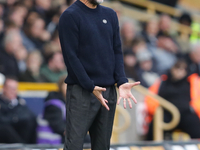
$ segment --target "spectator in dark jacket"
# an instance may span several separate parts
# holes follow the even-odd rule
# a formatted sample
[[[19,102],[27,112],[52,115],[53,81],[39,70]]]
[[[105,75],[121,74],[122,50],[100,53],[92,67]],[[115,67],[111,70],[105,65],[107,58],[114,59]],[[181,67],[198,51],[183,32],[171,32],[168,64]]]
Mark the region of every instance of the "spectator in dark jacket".
[[[35,117],[31,111],[28,108],[25,103],[25,100],[22,99],[17,96],[18,82],[15,77],[7,77],[5,80],[3,87],[3,92],[0,96],[0,134],[0,143],[35,143],[36,137],[36,122]]]
[[[13,31],[8,32],[5,36],[4,41],[4,50],[0,51],[0,72],[4,74],[5,75],[10,75],[18,77],[19,73],[19,70],[17,61],[14,55],[14,52],[15,54],[17,50],[23,47],[20,35],[19,35],[18,31],[13,30]]]
[[[197,99],[195,94],[198,89],[198,85],[199,81],[196,80],[196,75],[194,74],[190,76],[188,76],[188,68],[187,64],[184,60],[180,59],[174,65],[170,70],[168,74],[162,77],[160,81],[155,82],[150,89],[152,92],[156,93],[165,99],[171,103],[176,106],[180,113],[180,122],[175,128],[167,132],[171,132],[176,129],[180,129],[184,132],[188,133],[191,137],[192,138],[200,138],[200,118],[199,120],[200,115],[200,111],[198,108],[200,102],[198,97]],[[156,100],[147,97],[145,101],[147,105],[148,115],[149,113],[149,118],[151,118],[159,104]],[[164,122],[170,122],[172,118],[171,114],[167,111],[164,111]],[[149,128],[148,139],[148,140],[152,140],[153,134],[153,126],[152,121]],[[193,84],[197,84],[197,86],[195,85]]]

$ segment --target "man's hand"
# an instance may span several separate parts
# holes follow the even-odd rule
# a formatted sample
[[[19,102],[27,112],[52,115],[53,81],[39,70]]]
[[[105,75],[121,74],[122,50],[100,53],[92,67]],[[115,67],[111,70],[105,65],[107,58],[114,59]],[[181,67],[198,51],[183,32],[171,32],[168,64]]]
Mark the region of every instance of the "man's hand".
[[[129,105],[130,109],[131,107],[132,109],[131,98],[136,104],[137,102],[134,96],[132,95],[131,90],[132,87],[140,84],[140,82],[137,82],[133,83],[126,83],[119,86],[119,96],[117,104],[119,104],[121,99],[123,99],[123,103],[125,110],[126,108],[126,100],[128,100]]]
[[[107,90],[105,89],[107,88],[98,87],[100,86],[95,86],[94,91],[93,89],[93,93],[103,106],[108,110],[109,110],[109,108],[107,104],[105,104],[109,102],[107,100],[103,98],[102,92]]]

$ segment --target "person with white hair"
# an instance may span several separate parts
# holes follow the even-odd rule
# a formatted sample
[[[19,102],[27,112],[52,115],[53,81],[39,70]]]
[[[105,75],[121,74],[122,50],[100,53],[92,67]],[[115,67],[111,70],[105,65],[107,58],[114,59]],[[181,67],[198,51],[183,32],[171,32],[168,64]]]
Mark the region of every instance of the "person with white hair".
[[[17,62],[16,58],[14,54],[22,47],[22,41],[20,35],[18,31],[10,31],[5,35],[4,40],[3,47],[4,49],[0,51],[0,72],[5,75],[10,75],[18,77],[19,73],[18,63]]]

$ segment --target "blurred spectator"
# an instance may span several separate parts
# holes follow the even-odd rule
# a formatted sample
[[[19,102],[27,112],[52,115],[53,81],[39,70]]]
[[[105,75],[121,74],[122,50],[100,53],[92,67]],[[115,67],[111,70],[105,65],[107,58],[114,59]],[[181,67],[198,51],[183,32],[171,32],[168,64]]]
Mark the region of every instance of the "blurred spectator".
[[[0,52],[2,48],[3,50],[2,46],[3,48],[2,44],[4,43],[2,43],[4,36],[5,29],[5,25],[3,24],[5,24],[3,20],[1,18],[0,21]]]
[[[23,5],[27,7],[26,8],[29,10],[32,9],[34,2],[34,0],[20,0]]]
[[[28,12],[28,8],[25,6],[27,5],[25,5],[20,1],[19,1],[14,4],[14,8],[17,9],[23,18],[24,21],[27,16]]]
[[[158,36],[157,47],[162,48],[167,51],[175,54],[176,53],[177,53],[179,49],[178,48],[178,47],[174,41],[173,41],[169,35],[164,34],[160,33]]]
[[[136,53],[136,57],[138,61],[139,64],[137,68],[137,74],[139,78],[139,80],[143,86],[148,88],[150,86],[156,81],[156,78],[157,80],[159,76],[155,71],[155,69],[153,65],[153,62],[151,54],[148,50],[142,50]]]
[[[188,133],[191,137],[192,138],[200,138],[200,110],[199,108],[200,104],[200,100],[198,96],[194,95],[194,93],[198,93],[200,89],[198,88],[197,88],[200,82],[198,75],[194,74],[188,77],[188,67],[187,63],[183,60],[178,60],[170,70],[167,75],[163,76],[160,80],[156,82],[149,88],[151,92],[155,93],[159,95],[167,100],[177,107],[179,111],[181,116],[180,121],[176,128],[175,129],[180,129],[184,132]],[[153,98],[147,97],[145,101],[149,115],[149,121],[151,121],[156,109],[159,105],[159,102]],[[170,122],[172,118],[171,114],[169,112],[165,111],[164,112],[164,121],[166,122]],[[148,135],[148,140],[152,140],[153,134],[153,126],[151,122]],[[171,132],[170,130],[171,133],[174,129]]]
[[[35,50],[33,49],[37,49],[42,50],[43,44],[51,39],[49,38],[51,37],[49,32],[45,30],[45,23],[43,19],[39,17],[40,18],[36,17],[30,22],[25,23],[24,32],[21,33],[23,41],[23,43],[26,48],[29,52]]]
[[[61,49],[59,37],[58,30],[55,30],[52,36],[51,43],[56,46],[59,51],[61,52]]]
[[[25,100],[22,99],[17,96],[18,86],[18,81],[13,77],[7,77],[4,83],[3,87],[3,91],[1,95],[0,96],[0,107],[1,105],[0,112],[0,143],[35,143],[36,137],[36,122],[35,117],[31,111],[30,111],[26,105]]]
[[[38,129],[38,136],[37,143],[42,144],[57,144],[64,143],[64,134],[66,123],[66,110],[65,105],[66,89],[66,85],[64,82],[66,76],[61,76],[58,82],[58,86],[59,90],[58,92],[50,92],[46,98],[45,101],[44,107],[44,111],[38,123],[39,125],[37,131]],[[45,126],[41,124],[41,120],[46,121],[48,122],[48,126]],[[45,138],[43,137],[45,136],[41,136],[41,134],[45,134],[46,131],[49,136]],[[52,140],[52,136],[53,137],[57,137],[56,139]]]
[[[5,80],[5,76],[1,73],[0,74],[0,85],[4,85],[3,84]]]
[[[133,45],[132,47],[132,51],[136,54],[138,53],[140,55],[144,52],[145,52],[149,53],[150,51],[151,58],[152,56],[151,60],[153,64],[152,66],[153,72],[154,70],[157,74],[159,71],[157,66],[158,64],[158,60],[155,58],[160,56],[158,55],[158,56],[154,54],[158,54],[157,52],[158,51],[156,46],[155,48],[155,46],[150,44],[148,46],[145,41],[142,37],[137,36],[139,37],[135,38],[135,39],[132,44]]]
[[[20,75],[19,79],[20,81],[29,82],[42,82],[44,81],[41,76],[40,72],[40,68],[42,63],[43,62],[41,53],[37,50],[30,52],[27,58],[26,63],[27,68],[25,72]]]
[[[21,39],[19,32],[15,31],[11,31],[7,33],[4,38],[4,50],[0,51],[0,72],[4,74],[5,75],[10,75],[18,77],[19,73],[19,71],[18,64],[16,59],[15,54],[19,49],[23,48],[22,42]]]
[[[41,15],[42,17],[43,18],[44,18],[46,24],[50,19],[48,15],[49,12],[51,8],[51,0],[35,0],[35,2],[34,11],[35,11]]]
[[[38,119],[37,138],[37,143],[42,144],[59,144],[64,143],[64,138],[66,137],[63,135],[68,133],[65,133],[66,121],[66,107],[65,109],[66,94],[67,86],[64,81],[66,77],[67,76],[61,76],[57,84],[58,84],[59,91],[57,92],[50,92],[46,98],[45,99],[44,112]],[[87,135],[84,140],[85,143],[89,143],[90,141],[89,135]],[[44,134],[46,134],[49,136],[44,136]],[[43,123],[46,122],[46,124]]]
[[[3,30],[4,28],[3,32],[0,33],[0,47],[4,47],[3,46],[4,44],[3,41],[4,39],[6,34],[11,31],[15,31],[19,32],[20,31],[18,27],[13,21],[8,20],[4,22],[4,26]],[[2,49],[4,48],[0,48]]]
[[[165,45],[167,48],[168,49],[172,50],[172,48],[174,52],[174,49],[179,49],[181,52],[181,50],[177,42],[177,34],[178,36],[177,32],[174,32],[171,28],[172,24],[172,20],[170,16],[166,14],[162,14],[160,17],[159,22],[159,28],[158,37],[159,35],[163,35],[167,37],[168,37],[168,41]]]
[[[139,80],[137,73],[135,68],[137,63],[137,60],[134,53],[130,50],[124,50],[124,65],[125,73],[127,78],[131,78],[135,80],[135,81]]]
[[[3,18],[5,11],[4,4],[0,2],[0,18]]]
[[[47,26],[47,30],[51,35],[56,31],[59,20],[59,18],[61,14],[59,12],[55,14],[52,18],[50,22]]]
[[[122,24],[121,31],[122,45],[123,49],[130,49],[132,45],[132,43],[136,36],[136,28],[134,22],[131,20],[125,20]]]
[[[180,46],[183,53],[188,53],[188,52],[190,49],[190,40],[188,40],[190,37],[190,33],[189,35],[185,35],[183,32],[178,34],[180,35],[179,36],[184,38],[178,38],[177,41]],[[186,26],[191,27],[192,23],[192,19],[189,13],[183,13],[179,19],[178,18],[179,23]]]
[[[183,13],[180,17],[179,19],[179,23],[190,27],[192,23],[192,19],[190,14],[188,13]]]
[[[173,41],[172,41],[170,37],[164,34],[160,34],[158,37],[157,43],[157,47],[151,46],[149,44],[148,48],[152,55],[156,63],[155,62],[157,73],[161,74],[166,73],[167,70],[171,68],[174,63],[176,62],[179,52],[177,45],[175,45]]]
[[[159,30],[159,26],[158,21],[156,18],[153,18],[149,20],[145,25],[145,27],[143,31],[142,30],[142,35],[145,40],[147,44],[149,44],[153,46],[156,46],[157,40],[157,35]]]
[[[194,43],[196,44],[192,44],[191,48],[191,52],[190,50],[189,54],[186,55],[186,59],[189,66],[189,70],[191,74],[194,73],[198,73],[200,76],[200,43]]]
[[[171,17],[170,16],[166,14],[162,14],[160,17],[159,24],[160,33],[161,32],[164,34],[169,34],[171,29]]]
[[[147,49],[147,46],[145,41],[144,38],[143,38],[139,36],[135,38],[132,42],[132,50],[134,54],[135,54],[141,50]]]
[[[4,30],[4,22],[1,18],[0,20],[0,34],[2,34]]]
[[[157,34],[160,34],[168,36],[173,40],[174,43],[175,41],[175,37],[176,39],[177,34],[176,32],[172,32],[171,25],[172,27],[172,20],[170,16],[166,14],[162,14],[160,17],[159,22],[159,33]]]
[[[19,29],[21,29],[24,23],[25,18],[28,12],[27,8],[23,5],[21,4],[19,4],[15,6],[14,5],[12,9],[9,9],[9,11],[6,18],[11,21],[12,21],[17,25]]]
[[[57,45],[59,44],[53,41],[46,43],[43,48],[44,50],[43,54],[45,61],[46,64],[48,60],[48,58],[52,53],[58,52],[61,52],[60,45]]]
[[[26,68],[26,61],[28,53],[24,46],[20,46],[22,47],[16,51],[15,52],[14,54],[16,59],[17,59],[19,71],[20,73],[25,72]]]
[[[26,18],[25,25],[28,25],[35,21],[37,18],[41,18],[40,14],[36,12],[32,11],[30,11],[27,16]]]
[[[6,0],[6,3],[8,7],[12,7],[15,3],[16,2],[18,1],[16,0]]]
[[[51,54],[50,54],[47,60],[48,61],[47,64],[44,65],[41,69],[41,75],[43,79],[47,82],[57,82],[62,75],[67,75],[67,73],[64,62],[63,57],[61,52],[56,52]]]

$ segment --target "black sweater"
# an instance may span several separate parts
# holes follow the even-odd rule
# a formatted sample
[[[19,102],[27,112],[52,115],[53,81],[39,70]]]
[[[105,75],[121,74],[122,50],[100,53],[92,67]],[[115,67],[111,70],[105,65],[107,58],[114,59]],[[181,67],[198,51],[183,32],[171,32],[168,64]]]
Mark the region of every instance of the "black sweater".
[[[95,9],[91,9],[78,0],[73,4],[61,15],[59,23],[59,35],[63,54],[65,62],[68,72],[68,78],[64,81],[68,84],[78,84],[88,91],[92,92],[95,86],[110,86],[117,83],[119,87],[123,83],[127,82],[127,78],[125,76],[123,64],[123,58],[121,49],[121,45],[117,15],[112,9],[99,5]]]

